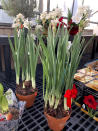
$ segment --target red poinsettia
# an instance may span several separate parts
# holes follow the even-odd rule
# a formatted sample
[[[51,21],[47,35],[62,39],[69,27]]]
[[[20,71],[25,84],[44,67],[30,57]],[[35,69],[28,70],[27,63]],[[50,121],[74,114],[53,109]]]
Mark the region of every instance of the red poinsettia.
[[[78,92],[76,88],[75,84],[73,84],[73,88],[71,89],[66,90],[66,92],[64,96],[66,99],[67,97],[67,105],[70,109],[71,107],[71,99],[74,98],[72,99],[76,98]]]
[[[98,104],[95,100],[94,96],[90,95],[86,96],[84,96],[84,101],[83,99],[84,102],[88,107],[93,109],[96,110],[97,104]]]

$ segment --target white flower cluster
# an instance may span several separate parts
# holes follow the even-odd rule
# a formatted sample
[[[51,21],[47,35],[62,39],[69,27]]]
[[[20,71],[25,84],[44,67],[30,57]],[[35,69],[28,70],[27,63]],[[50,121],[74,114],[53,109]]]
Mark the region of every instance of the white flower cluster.
[[[29,21],[28,18],[26,20],[25,17],[20,13],[19,13],[14,20],[12,26],[14,28],[20,28],[24,27],[28,29],[33,25],[32,21]]]
[[[56,9],[48,13],[47,12],[43,12],[40,17],[40,18],[42,21],[45,20],[50,20],[48,19],[52,20],[55,19],[59,17],[59,19],[62,15],[62,13],[61,9],[57,8]]]
[[[23,15],[20,13],[19,13],[14,20],[13,23],[12,27],[15,28],[17,28],[21,26],[21,24],[23,24],[25,19]]]
[[[35,27],[36,31],[38,30],[42,31],[43,29],[42,25],[36,25],[36,29]]]
[[[42,25],[37,25],[36,28],[37,30],[41,30],[42,31],[44,26],[45,26],[46,23],[47,25],[47,20],[48,22],[48,26],[46,25],[46,27],[51,26],[54,27],[58,24],[56,23],[59,23],[59,19],[62,15],[62,13],[61,9],[57,8],[52,11],[48,13],[47,12],[43,12],[40,16],[40,19],[42,23]]]
[[[77,23],[78,24],[83,17],[84,14],[85,18],[85,19],[89,19],[91,17],[91,13],[92,11],[89,6],[80,6],[78,9],[78,11],[75,17],[74,15],[72,18],[73,22]]]
[[[52,19],[50,24],[53,26],[57,25],[58,22],[59,24],[59,19],[57,18],[53,20]]]

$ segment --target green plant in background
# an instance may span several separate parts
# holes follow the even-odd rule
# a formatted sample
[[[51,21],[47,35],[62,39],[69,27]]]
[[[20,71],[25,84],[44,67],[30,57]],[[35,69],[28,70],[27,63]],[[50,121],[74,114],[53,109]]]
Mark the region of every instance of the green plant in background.
[[[15,16],[20,13],[24,15],[26,19],[27,17],[31,18],[33,15],[34,17],[34,10],[36,6],[36,0],[2,0],[1,3],[2,1],[1,5],[2,3],[3,8],[8,14],[10,16]]]
[[[6,96],[6,94],[4,94],[4,89],[2,84],[0,82],[0,112],[3,113],[7,112],[8,110],[8,102]]]
[[[47,108],[49,103],[49,107],[55,109],[57,109],[60,101],[62,99],[63,91],[65,90],[72,89],[73,85],[73,81],[74,75],[76,71],[79,64],[80,59],[84,51],[88,44],[85,44],[85,40],[83,38],[81,41],[81,33],[77,34],[74,38],[73,43],[72,41],[72,46],[69,48],[68,49],[69,45],[68,39],[69,41],[69,36],[68,31],[62,28],[61,30],[60,27],[56,33],[53,33],[51,29],[48,29],[47,46],[47,48],[45,45],[41,37],[39,35],[39,40],[41,47],[42,52],[41,53],[41,59],[43,67],[43,95],[45,103],[45,108]],[[64,108],[65,110],[69,109],[66,107],[66,98],[64,98]],[[57,53],[55,53],[56,47],[57,49]],[[46,91],[45,88],[45,81],[46,83]]]

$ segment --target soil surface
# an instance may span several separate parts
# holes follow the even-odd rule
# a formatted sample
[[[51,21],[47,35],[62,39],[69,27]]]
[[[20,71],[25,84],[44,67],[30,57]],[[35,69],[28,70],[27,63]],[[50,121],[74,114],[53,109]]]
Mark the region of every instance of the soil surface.
[[[64,103],[62,99],[59,103],[58,107],[57,108],[57,109],[50,108],[49,105],[49,103],[46,109],[45,110],[45,111],[47,114],[56,118],[62,118],[67,116],[71,114],[71,109],[67,111],[64,110]]]
[[[25,83],[24,81],[25,88],[23,88],[23,83],[21,83],[18,85],[16,85],[16,93],[22,95],[26,96],[27,95],[31,95],[33,93],[37,92],[37,88],[35,89],[32,88],[32,84],[31,81],[26,81]]]

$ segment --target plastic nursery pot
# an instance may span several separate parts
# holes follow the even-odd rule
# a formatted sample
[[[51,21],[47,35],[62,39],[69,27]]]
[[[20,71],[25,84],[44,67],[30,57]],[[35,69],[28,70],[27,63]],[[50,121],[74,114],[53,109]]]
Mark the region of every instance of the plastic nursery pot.
[[[26,103],[21,101],[17,103],[18,107],[19,108],[15,107],[14,108],[18,109],[19,113],[19,115],[17,119],[14,119],[14,116],[10,113],[6,114],[4,118],[4,116],[0,118],[0,131],[18,131],[18,129],[19,121],[20,121],[24,110],[25,104]],[[5,117],[7,117],[6,119],[5,121]],[[16,114],[15,113],[15,115],[16,115]]]
[[[66,122],[70,117],[70,115],[67,116],[60,119],[58,119],[49,115],[45,112],[44,113],[47,119],[49,128],[53,130],[54,131],[61,131],[64,127],[66,123]]]
[[[22,101],[26,101],[26,108],[30,108],[34,103],[35,99],[37,95],[37,90],[36,92],[31,94],[32,95],[25,95],[27,96],[21,95],[16,93],[17,98]]]

